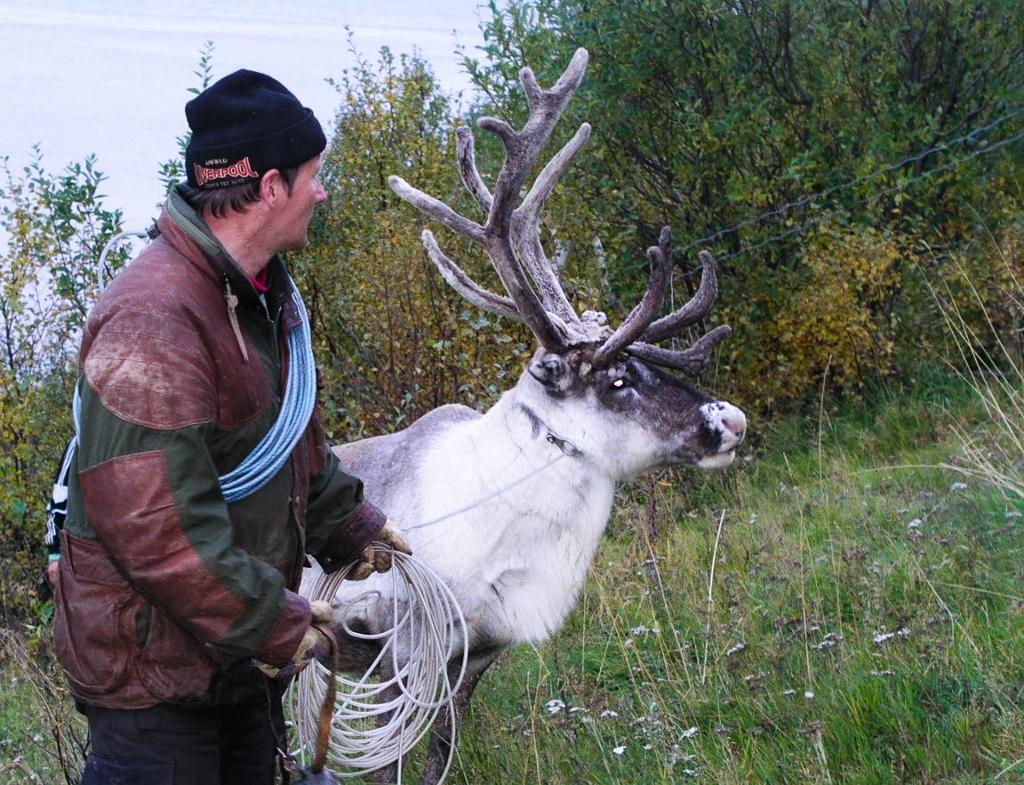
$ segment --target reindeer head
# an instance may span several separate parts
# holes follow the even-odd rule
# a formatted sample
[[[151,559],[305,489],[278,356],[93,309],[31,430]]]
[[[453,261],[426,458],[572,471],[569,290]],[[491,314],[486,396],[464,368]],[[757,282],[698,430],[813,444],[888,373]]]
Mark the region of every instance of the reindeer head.
[[[719,325],[682,352],[655,346],[705,317],[718,294],[714,263],[709,253],[701,251],[702,279],[695,296],[679,309],[658,319],[671,274],[669,228],[662,229],[658,244],[648,249],[651,273],[648,289],[638,305],[614,331],[608,326],[603,312],[587,311],[579,316],[566,297],[540,242],[540,210],[570,161],[591,135],[587,122],[544,167],[523,200],[518,199],[526,177],[583,76],[589,56],[579,48],[566,71],[548,91],[541,88],[529,67],[519,73],[529,106],[529,118],[520,132],[498,118],[481,118],[477,125],[499,137],[507,153],[492,194],[476,167],[472,132],[466,126],[457,130],[457,158],[462,181],[486,215],[483,225],[465,217],[394,175],[388,182],[398,196],[452,229],[484,247],[509,297],[482,288],[440,249],[432,232],[425,229],[421,238],[429,256],[447,282],[468,301],[488,312],[526,323],[541,344],[516,388],[527,411],[547,428],[573,439],[584,453],[600,456],[608,475],[623,479],[651,466],[684,463],[717,469],[729,465],[746,428],[745,414],[731,404],[716,400],[661,367],[696,376],[704,369],[715,345],[730,335],[730,327]]]

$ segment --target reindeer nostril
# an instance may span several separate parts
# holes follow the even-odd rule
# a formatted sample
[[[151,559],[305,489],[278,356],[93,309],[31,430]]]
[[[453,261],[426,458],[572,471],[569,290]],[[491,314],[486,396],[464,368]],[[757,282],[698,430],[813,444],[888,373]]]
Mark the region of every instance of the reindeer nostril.
[[[742,438],[744,434],[746,425],[745,421],[741,419],[732,419],[728,417],[723,417],[720,421],[723,427],[727,429],[731,433],[738,438]]]

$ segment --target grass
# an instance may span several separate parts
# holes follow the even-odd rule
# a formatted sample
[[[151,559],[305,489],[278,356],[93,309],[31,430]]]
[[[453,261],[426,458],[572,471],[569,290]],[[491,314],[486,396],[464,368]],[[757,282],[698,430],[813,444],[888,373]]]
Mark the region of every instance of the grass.
[[[983,438],[992,416],[971,382],[936,370],[922,370],[908,386],[874,391],[870,403],[763,426],[752,424],[757,440],[727,473],[667,472],[625,488],[586,586],[562,633],[540,648],[518,648],[491,669],[477,692],[462,734],[451,782],[479,783],[929,783],[1024,782],[1024,741],[1021,737],[1024,628],[1024,505],[1017,496],[949,468],[963,461],[962,434]],[[29,657],[23,639],[4,633],[0,675],[0,782],[61,782],[64,767],[56,742],[71,760],[82,729],[46,656],[45,629],[35,632],[40,654]]]
[[[46,650],[50,636],[47,627],[29,627],[18,631],[0,629],[0,782],[7,784],[22,783],[76,783],[84,756],[87,733],[84,720],[75,710],[63,679]]]

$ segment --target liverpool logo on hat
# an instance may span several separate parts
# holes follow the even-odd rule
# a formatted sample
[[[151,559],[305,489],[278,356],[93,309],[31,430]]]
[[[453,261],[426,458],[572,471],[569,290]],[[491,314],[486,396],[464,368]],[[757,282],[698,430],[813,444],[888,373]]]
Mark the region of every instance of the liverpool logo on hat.
[[[248,156],[230,165],[210,168],[205,167],[197,163],[194,166],[195,179],[198,186],[202,187],[214,180],[229,179],[224,185],[234,184],[241,181],[258,178],[259,174],[253,169]]]

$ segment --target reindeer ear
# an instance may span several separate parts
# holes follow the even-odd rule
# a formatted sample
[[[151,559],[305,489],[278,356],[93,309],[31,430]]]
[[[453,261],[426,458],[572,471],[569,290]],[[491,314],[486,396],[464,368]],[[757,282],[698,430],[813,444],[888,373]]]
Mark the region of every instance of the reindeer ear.
[[[534,357],[528,365],[528,371],[533,377],[551,391],[566,392],[572,384],[575,374],[570,365],[561,355],[553,353],[545,353]]]

